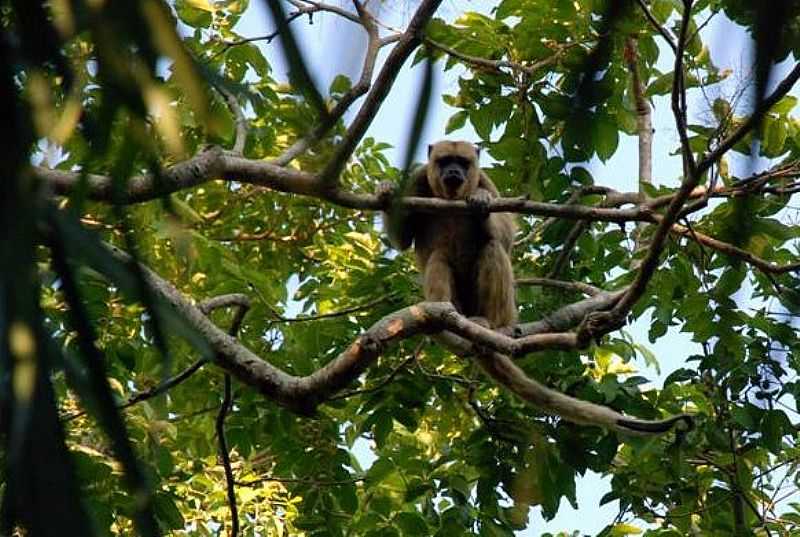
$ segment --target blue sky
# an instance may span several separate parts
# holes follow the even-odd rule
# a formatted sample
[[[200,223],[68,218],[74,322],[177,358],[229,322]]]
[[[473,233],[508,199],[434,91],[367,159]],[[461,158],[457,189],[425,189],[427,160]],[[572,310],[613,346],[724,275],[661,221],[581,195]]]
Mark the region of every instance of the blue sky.
[[[314,14],[314,24],[310,27],[304,17],[292,25],[319,88],[324,91],[337,74],[344,73],[354,78],[359,71],[365,41],[361,28],[332,14]],[[532,508],[530,528],[518,535],[537,536],[544,532],[573,531],[594,535],[614,519],[617,512],[616,502],[598,508],[600,498],[610,489],[607,481],[591,473],[577,483],[579,509],[575,510],[564,500],[556,518],[548,522],[542,521],[539,508]],[[422,69],[405,66],[367,135],[396,146],[389,155],[395,165],[400,166],[410,122],[408,111],[414,109]],[[658,387],[669,373],[682,365],[687,357],[698,352],[700,347],[674,328],[652,345],[647,342],[648,319],[643,318],[627,329],[636,341],[649,346],[660,362],[661,374],[640,363],[636,364]],[[680,173],[680,159],[668,155],[679,146],[667,97],[655,100],[654,116],[653,178],[658,183],[677,187]],[[718,14],[704,31],[713,59],[719,67],[732,69],[737,73],[748,69],[751,43],[747,35],[723,16]],[[597,183],[625,191],[635,190],[637,183],[637,139],[622,135],[617,153],[608,162],[592,161],[589,166]],[[444,93],[455,93],[459,69],[443,72],[443,62],[435,66],[436,75],[432,105],[416,155],[417,161],[424,161],[426,143],[444,138],[444,125],[455,110],[444,104],[438,96]],[[236,28],[243,36],[254,36],[272,32],[273,25],[264,9],[264,3],[253,0],[249,11]],[[380,21],[403,28],[413,11],[414,2],[372,3],[381,7]],[[485,11],[492,3],[450,0],[439,10],[439,15],[450,20],[465,10]],[[275,78],[286,80],[286,66],[276,42],[270,45],[260,44],[273,65]],[[708,107],[700,98],[689,99],[696,120]],[[459,139],[478,140],[468,125],[451,136]],[[671,70],[672,54],[663,47],[661,71]],[[368,466],[372,458],[367,444],[358,447],[359,455]],[[726,90],[731,92],[741,79],[732,79]],[[350,2],[331,0],[335,5],[350,6]]]

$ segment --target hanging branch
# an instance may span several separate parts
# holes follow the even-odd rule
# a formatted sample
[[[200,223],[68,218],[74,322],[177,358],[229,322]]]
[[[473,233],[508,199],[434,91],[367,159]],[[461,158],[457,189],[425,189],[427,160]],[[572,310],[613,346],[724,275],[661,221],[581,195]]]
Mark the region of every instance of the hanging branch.
[[[231,529],[228,537],[238,537],[239,529],[238,509],[235,488],[235,482],[224,428],[225,420],[233,404],[233,399],[230,373],[224,373],[224,395],[215,422],[215,428],[219,445],[219,450],[225,474],[228,503],[231,517]],[[232,296],[238,306],[228,333],[231,337],[236,337],[246,314],[249,309],[249,302],[243,302],[239,299],[244,295],[227,295],[229,305]],[[217,303],[224,303],[225,296],[217,299]],[[221,307],[219,304],[214,307]]]

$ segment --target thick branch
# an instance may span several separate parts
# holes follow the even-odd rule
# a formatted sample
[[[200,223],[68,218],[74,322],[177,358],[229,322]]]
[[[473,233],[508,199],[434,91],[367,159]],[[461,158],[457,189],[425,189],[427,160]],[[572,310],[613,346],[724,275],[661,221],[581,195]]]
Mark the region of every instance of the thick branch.
[[[215,179],[224,179],[266,187],[274,190],[320,198],[343,207],[370,210],[385,210],[386,201],[374,195],[325,189],[314,175],[258,160],[248,159],[217,148],[211,148],[184,162],[165,169],[158,181],[151,173],[131,177],[122,198],[123,203],[136,203],[150,200]],[[624,222],[633,221],[652,221],[652,210],[647,206],[622,209],[613,209],[573,204],[566,205],[531,201],[520,198],[495,198],[488,206],[488,212],[512,212],[540,216],[592,221]],[[467,214],[477,211],[463,201],[452,201],[436,198],[409,197],[398,200],[399,208],[430,213],[444,211],[453,214]],[[32,166],[32,173],[48,184],[57,195],[68,195],[80,185],[81,173]],[[110,176],[88,174],[88,195],[92,200],[112,202],[112,180]]]
[[[304,377],[292,375],[264,361],[210,321],[206,315],[171,285],[146,267],[142,267],[143,274],[152,291],[171,304],[206,340],[215,354],[214,360],[221,367],[241,381],[257,389],[267,397],[301,414],[312,414],[317,406],[356,378],[392,343],[418,334],[439,332],[443,329],[457,330],[464,335],[475,335],[479,345],[490,348],[503,348],[518,354],[544,348],[577,348],[589,342],[581,327],[576,333],[531,334],[516,340],[502,333],[494,332],[468,320],[456,312],[451,304],[424,302],[398,311],[381,319],[355,340],[344,352],[316,371]],[[631,434],[665,433],[675,422],[689,418],[679,417],[665,421],[651,422],[632,419],[608,409],[555,392],[528,378],[506,357],[498,355],[492,359],[499,365],[493,366],[483,357],[481,362],[491,376],[526,400],[541,407],[545,411],[555,413],[578,423],[589,423]],[[122,251],[109,246],[112,255],[128,263],[130,258]],[[445,332],[441,337],[463,341],[461,337]],[[589,299],[598,302],[607,297],[600,296]],[[472,343],[462,344],[461,349],[468,348]]]

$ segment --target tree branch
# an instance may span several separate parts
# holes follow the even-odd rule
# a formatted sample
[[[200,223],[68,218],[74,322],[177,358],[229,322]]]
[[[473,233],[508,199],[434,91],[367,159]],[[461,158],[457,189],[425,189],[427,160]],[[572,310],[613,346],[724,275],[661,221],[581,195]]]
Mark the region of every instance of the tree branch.
[[[171,304],[204,338],[215,353],[215,363],[244,383],[257,389],[265,396],[299,414],[308,415],[313,413],[318,405],[353,381],[392,343],[415,335],[450,330],[439,335],[454,344],[457,352],[470,351],[473,346],[506,350],[515,355],[548,348],[583,348],[594,336],[593,327],[584,322],[575,332],[545,333],[531,333],[534,326],[520,327],[523,337],[516,340],[501,332],[495,332],[470,321],[458,313],[450,303],[419,303],[388,315],[374,324],[356,339],[347,349],[324,366],[307,376],[291,375],[261,359],[231,336],[220,329],[174,287],[147,268],[142,266],[143,275],[152,292]],[[479,358],[481,364],[493,378],[527,401],[540,406],[544,411],[555,413],[578,423],[591,423],[629,434],[648,434],[665,432],[675,423],[689,418],[681,416],[669,420],[652,422],[632,419],[609,409],[561,394],[530,379],[506,357],[496,353],[493,358]],[[589,302],[597,306],[616,299],[617,294],[602,294],[582,302],[585,309]],[[130,257],[119,249],[109,246],[110,254],[125,262],[130,262]],[[455,334],[475,338],[473,343]],[[547,323],[538,325],[542,329]]]
[[[234,141],[231,151],[237,154],[241,154],[244,150],[248,132],[249,122],[243,113],[240,105],[235,95],[221,84],[215,84],[214,87],[224,98],[228,107],[234,115],[235,130]]]
[[[674,39],[670,33],[657,21],[645,2],[645,0],[637,0],[637,2],[645,16],[656,31],[662,36],[673,51],[676,55],[678,53],[677,46]]]
[[[538,70],[557,62],[566,50],[584,43],[578,42],[567,43],[555,46],[555,51],[547,57],[527,65],[507,60],[494,60],[465,54],[455,49],[426,37],[425,36],[424,42],[432,47],[441,51],[450,56],[475,67],[491,70],[498,73],[504,74],[503,68],[533,76]]]
[[[789,92],[795,84],[800,78],[800,62],[798,62],[786,77],[778,84],[773,92],[767,97],[760,101],[760,105],[751,115],[751,116],[713,150],[705,156],[697,165],[697,173],[702,174],[712,165],[718,161],[723,155],[757,126],[765,113]]]
[[[697,242],[712,249],[732,257],[738,258],[767,274],[782,274],[795,271],[800,271],[800,262],[791,263],[784,265],[779,265],[765,260],[743,249],[728,243],[721,241],[690,228],[679,224],[674,224],[671,229],[672,233],[693,239]]]
[[[681,214],[685,203],[699,182],[703,173],[724,154],[723,147],[730,148],[750,130],[758,124],[758,120],[770,107],[776,103],[789,91],[800,76],[800,64],[798,64],[786,78],[778,85],[773,93],[762,101],[760,106],[743,125],[695,166],[693,158],[687,161],[689,174],[685,177],[678,191],[671,200],[652,237],[650,246],[636,277],[624,296],[611,312],[597,317],[594,321],[607,323],[607,328],[620,327],[624,322],[624,318],[641,296],[659,263],[659,258],[668,234]],[[683,110],[673,94],[673,107],[680,132],[682,124]],[[676,78],[681,62],[676,58]],[[687,139],[683,152],[689,151]],[[690,7],[690,2],[687,2],[686,12]],[[685,27],[681,34],[685,36]],[[681,41],[678,50],[682,50]],[[680,89],[674,85],[673,90]],[[685,20],[683,26],[687,24]]]
[[[572,291],[592,296],[596,296],[604,292],[603,290],[594,286],[585,283],[560,280],[556,279],[535,277],[516,278],[516,285],[521,286],[528,285],[548,287]]]
[[[317,176],[259,160],[251,160],[214,146],[186,161],[164,170],[158,181],[150,174],[137,175],[130,179],[124,192],[117,198],[112,199],[113,181],[110,176],[91,174],[86,175],[88,196],[96,201],[134,203],[156,199],[167,194],[202,184],[213,179],[223,179],[261,186],[284,192],[319,198],[343,207],[366,210],[386,210],[386,201],[374,195],[326,189]],[[606,222],[652,221],[652,208],[645,206],[623,209],[613,209],[573,204],[566,205],[531,201],[521,198],[494,198],[488,206],[488,212],[513,212],[537,216]],[[402,209],[431,213],[446,211],[451,214],[470,214],[476,211],[464,201],[452,201],[436,198],[405,197],[396,201]],[[81,173],[34,166],[30,169],[35,176],[49,185],[55,194],[68,195],[81,184]]]

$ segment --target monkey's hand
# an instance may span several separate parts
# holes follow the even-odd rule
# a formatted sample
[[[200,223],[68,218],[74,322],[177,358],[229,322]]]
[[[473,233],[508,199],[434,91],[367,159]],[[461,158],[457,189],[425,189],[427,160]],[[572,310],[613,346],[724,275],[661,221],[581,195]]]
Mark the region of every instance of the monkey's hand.
[[[376,196],[382,204],[386,207],[390,204],[395,197],[398,189],[396,183],[389,181],[381,181],[377,186],[375,193]]]
[[[489,216],[489,208],[492,198],[491,193],[487,190],[479,187],[475,192],[469,195],[466,199],[466,203],[471,209],[476,210],[480,217],[485,218]]]

